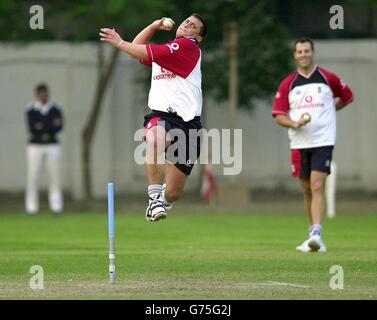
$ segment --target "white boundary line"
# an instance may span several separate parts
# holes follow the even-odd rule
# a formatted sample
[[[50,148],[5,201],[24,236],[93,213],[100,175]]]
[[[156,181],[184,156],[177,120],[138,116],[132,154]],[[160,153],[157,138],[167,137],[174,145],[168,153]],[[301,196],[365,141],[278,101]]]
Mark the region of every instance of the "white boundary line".
[[[287,286],[301,288],[310,288],[310,286],[301,285],[289,283],[280,282],[272,281],[267,281],[270,285],[274,285]]]

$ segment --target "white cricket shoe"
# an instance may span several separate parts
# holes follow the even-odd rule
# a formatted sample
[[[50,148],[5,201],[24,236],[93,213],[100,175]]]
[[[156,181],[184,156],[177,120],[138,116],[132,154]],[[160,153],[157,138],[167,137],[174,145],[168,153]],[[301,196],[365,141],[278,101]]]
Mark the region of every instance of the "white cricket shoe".
[[[314,234],[316,235],[312,235],[308,240],[308,247],[309,247],[311,252],[325,252],[327,251],[326,247],[323,242],[320,236],[321,235]]]
[[[311,251],[310,247],[308,245],[309,239],[307,238],[301,245],[296,247],[296,250],[302,252],[306,253]]]
[[[164,202],[164,206],[166,210],[171,210],[174,204],[175,203],[170,203]],[[166,183],[164,183],[162,187],[162,199],[165,199],[165,193],[166,187]]]
[[[163,202],[160,194],[156,194],[152,196],[154,197],[149,197],[149,204],[146,210],[146,220],[149,221],[157,221],[161,219],[165,219],[167,216]]]

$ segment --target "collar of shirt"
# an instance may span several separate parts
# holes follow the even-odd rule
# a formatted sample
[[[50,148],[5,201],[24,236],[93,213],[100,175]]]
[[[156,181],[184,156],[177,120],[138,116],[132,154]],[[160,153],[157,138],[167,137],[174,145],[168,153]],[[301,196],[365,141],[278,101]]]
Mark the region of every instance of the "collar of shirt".
[[[52,106],[52,102],[50,101],[46,102],[48,103],[43,104],[39,101],[35,101],[33,107],[33,108],[37,110],[43,114],[47,114],[51,108]]]
[[[197,44],[198,44],[198,42],[195,37],[191,36],[180,36],[182,37],[178,37],[173,40],[173,41],[177,39],[184,38],[185,38],[189,39],[193,41]]]
[[[306,75],[300,72],[298,68],[297,70],[297,73],[307,79],[309,79],[314,73],[318,68],[318,65],[314,65],[313,69],[311,71],[308,75]]]

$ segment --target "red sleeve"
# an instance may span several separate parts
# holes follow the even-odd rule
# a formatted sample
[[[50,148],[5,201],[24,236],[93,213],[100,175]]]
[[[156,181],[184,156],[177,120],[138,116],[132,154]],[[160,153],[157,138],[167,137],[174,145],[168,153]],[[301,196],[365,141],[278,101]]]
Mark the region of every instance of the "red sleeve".
[[[140,63],[145,65],[149,67],[152,67],[152,60],[149,58],[145,60],[140,59],[139,61]],[[148,53],[148,57],[150,57],[150,53],[148,51],[150,50],[150,48],[149,44],[146,44],[147,53]]]
[[[333,93],[334,97],[339,97],[342,102],[344,106],[352,102],[354,97],[352,92],[349,86],[345,83],[336,75],[328,71],[321,68],[320,71],[324,74]]]
[[[287,115],[289,108],[289,98],[290,86],[296,76],[295,72],[284,79],[279,86],[277,93],[276,93],[274,101],[272,110],[272,114],[274,117],[278,115]]]
[[[155,62],[160,66],[184,78],[190,75],[190,74],[194,69],[197,64],[200,57],[200,50],[195,41],[191,40],[192,39],[181,37],[183,38],[178,38],[168,43],[160,45],[156,45],[152,44],[147,45],[147,51],[149,60]]]

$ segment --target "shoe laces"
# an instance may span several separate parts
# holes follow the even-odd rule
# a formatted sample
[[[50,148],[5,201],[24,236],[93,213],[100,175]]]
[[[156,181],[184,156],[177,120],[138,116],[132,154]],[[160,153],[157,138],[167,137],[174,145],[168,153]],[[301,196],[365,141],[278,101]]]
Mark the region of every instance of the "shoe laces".
[[[150,210],[154,210],[157,207],[161,207],[165,208],[162,198],[160,194],[156,194],[151,197],[149,197],[150,201],[150,205],[149,206]]]
[[[158,194],[155,194],[151,196],[149,196],[149,199],[151,203],[155,203],[159,202],[163,203],[161,195],[157,193]]]

